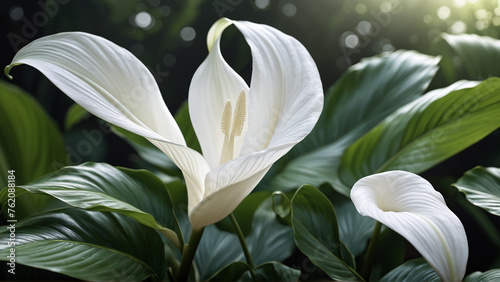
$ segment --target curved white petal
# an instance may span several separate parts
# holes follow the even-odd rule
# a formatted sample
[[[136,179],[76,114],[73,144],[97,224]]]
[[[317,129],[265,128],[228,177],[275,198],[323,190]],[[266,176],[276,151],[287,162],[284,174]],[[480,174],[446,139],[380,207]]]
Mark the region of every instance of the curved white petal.
[[[199,153],[185,146],[185,141],[179,128],[164,102],[154,78],[145,66],[128,51],[101,37],[81,32],[67,32],[44,37],[34,41],[23,48],[17,53],[7,71],[14,66],[20,64],[27,64],[38,69],[66,94],[76,102],[93,114],[111,123],[147,138],[169,156],[176,165],[182,170],[189,185],[190,206],[193,207],[200,202],[204,192],[204,179],[209,170],[208,164]]]
[[[205,193],[201,202],[190,212],[190,219],[193,225],[195,224],[204,226],[219,221],[232,212],[239,204],[257,185],[272,165],[276,161],[293,147],[294,144],[285,144],[285,145],[246,155],[225,163],[208,173],[205,182]]]
[[[242,90],[247,94],[249,89],[246,83],[227,63],[222,56],[220,48],[220,33],[217,34],[214,29],[221,33],[228,25],[223,25],[222,28],[215,28],[220,26],[221,20],[219,20],[211,31],[209,38],[215,38],[213,42],[213,46],[208,46],[211,50],[208,56],[195,73],[192,80],[189,91],[189,111],[191,120],[205,158],[212,169],[219,166],[224,138],[221,129],[221,120],[224,107],[227,101],[231,101],[233,109],[239,95]],[[235,148],[240,148],[243,141],[242,137],[235,138]],[[249,123],[245,123],[245,131]]]
[[[270,166],[264,168],[261,170],[250,175],[250,177],[245,179],[240,182],[234,183],[224,187],[207,196],[193,209],[189,215],[191,223],[194,229],[198,229],[205,226],[218,222],[230,214],[253,189],[261,180],[270,168]],[[226,176],[223,175],[217,175],[222,178]],[[211,180],[207,180],[207,182],[211,182]]]
[[[437,272],[443,281],[461,281],[465,273],[468,256],[468,246],[466,234],[463,226],[459,219],[447,206],[441,194],[435,190],[429,182],[419,176],[412,173],[401,171],[391,171],[364,177],[355,184],[351,191],[351,198],[360,214],[374,218],[406,238],[421,254]]]
[[[137,134],[154,139],[173,142],[184,145],[185,141],[180,130],[165,104],[153,76],[143,64],[128,51],[101,37],[81,32],[64,32],[35,40],[23,48],[17,53],[8,69],[15,65],[26,64],[36,68],[72,99],[94,115]]]
[[[248,97],[248,130],[245,136],[241,150],[241,155],[247,154],[287,143],[297,143],[310,133],[318,119],[323,107],[323,90],[318,70],[312,58],[304,46],[294,38],[270,26],[242,21],[234,21],[234,25],[242,32],[251,49],[253,63],[250,90]]]

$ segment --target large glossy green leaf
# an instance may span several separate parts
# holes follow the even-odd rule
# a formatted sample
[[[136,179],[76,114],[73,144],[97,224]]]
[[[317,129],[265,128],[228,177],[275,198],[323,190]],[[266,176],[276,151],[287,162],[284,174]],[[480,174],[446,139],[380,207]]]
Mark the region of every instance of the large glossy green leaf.
[[[4,81],[0,79],[0,118],[2,125],[0,128],[0,170],[4,173],[0,173],[0,189],[7,185],[6,170],[15,170],[16,184],[25,184],[47,173],[58,169],[66,164],[66,153],[62,137],[55,124],[35,99],[18,87]]]
[[[437,48],[441,49],[443,53],[449,53],[444,56],[443,64],[450,66],[445,69],[445,75],[451,79],[456,79],[458,78],[474,80],[483,80],[492,76],[500,76],[500,70],[498,67],[500,64],[500,40],[485,36],[481,36],[474,34],[465,34],[455,35],[443,33],[440,37],[444,40],[438,44]],[[446,45],[446,49],[441,45]]]
[[[431,267],[423,258],[411,260],[403,264],[390,272],[386,275],[380,280],[381,282],[402,281],[406,281],[410,282],[413,281],[417,282],[424,281],[440,281],[440,279],[436,272]]]
[[[500,216],[500,168],[488,167],[490,168],[481,167],[477,167],[466,172],[454,185],[457,189],[465,194],[468,201],[476,205],[495,215]]]
[[[15,253],[16,263],[52,271],[85,280],[143,280],[150,276],[158,278],[164,278],[166,266],[164,258],[163,244],[157,232],[150,228],[140,224],[128,217],[111,213],[93,212],[71,208],[64,209],[37,215],[19,222],[15,223]],[[10,260],[10,247],[8,243],[10,236],[10,231],[5,225],[0,228],[0,260]]]
[[[422,172],[443,161],[480,140],[500,126],[500,78],[490,78],[474,88],[463,88],[474,86],[472,82],[460,81],[446,88],[432,91],[415,101],[403,107],[388,117],[379,125],[348,148],[342,158],[339,170],[339,174],[345,185],[351,187],[359,178],[378,172],[398,169],[416,173]]]
[[[147,170],[133,170],[122,168],[116,168],[110,165],[102,163],[86,163],[78,166],[67,167],[39,179],[26,185],[18,186],[18,196],[24,191],[49,195],[71,206],[93,211],[106,211],[115,212],[126,215],[145,225],[159,230],[181,247],[182,238],[176,241],[177,235],[171,230],[178,230],[178,225],[172,209],[172,202],[164,183]],[[5,188],[0,194],[1,203],[5,204],[7,200],[7,192]]]
[[[464,282],[469,282],[490,281],[496,281],[500,280],[500,269],[492,269],[485,272],[481,272],[477,271],[472,273],[464,279]]]
[[[263,182],[261,189],[284,190],[294,188],[306,183],[318,186],[324,182],[328,182],[338,191],[348,196],[350,187],[345,187],[338,180],[336,172],[340,158],[347,147],[370,130],[387,116],[400,107],[418,98],[425,91],[436,72],[439,59],[411,51],[398,51],[393,53],[366,59],[348,69],[336,83],[327,91],[324,110],[316,126],[306,139],[294,147],[290,153],[273,167],[270,174],[265,179],[271,182]]]
[[[333,279],[344,280],[363,280],[359,274],[355,271],[355,259],[340,240],[336,215],[333,207],[329,200],[318,190],[311,186],[307,185],[300,188],[295,194],[291,202],[292,211],[291,214],[295,243],[301,252],[308,256],[313,263],[318,266],[328,275]]]

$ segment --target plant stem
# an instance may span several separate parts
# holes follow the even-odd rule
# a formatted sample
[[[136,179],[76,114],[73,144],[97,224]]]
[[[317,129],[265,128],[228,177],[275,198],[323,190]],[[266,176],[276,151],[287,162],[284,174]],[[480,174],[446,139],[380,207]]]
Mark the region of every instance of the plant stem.
[[[367,251],[365,259],[363,265],[362,273],[361,274],[365,279],[367,281],[369,280],[371,272],[373,266],[373,262],[375,255],[376,249],[378,244],[378,240],[382,224],[380,222],[376,221],[372,235],[370,241]]]
[[[196,251],[204,230],[204,227],[199,230],[192,230],[189,239],[188,244],[185,244],[183,249],[180,267],[177,273],[177,281],[185,281],[187,280]]]
[[[257,276],[255,270],[255,266],[253,260],[249,251],[242,231],[233,213],[232,212],[229,216],[229,217],[233,226],[235,230],[241,245],[246,259],[249,266],[249,270],[253,281],[258,281]]]

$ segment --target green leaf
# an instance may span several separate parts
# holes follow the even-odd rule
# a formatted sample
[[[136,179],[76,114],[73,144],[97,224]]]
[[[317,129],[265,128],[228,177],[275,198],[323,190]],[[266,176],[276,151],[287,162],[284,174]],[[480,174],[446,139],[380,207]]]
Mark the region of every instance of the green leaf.
[[[86,211],[72,208],[68,208],[41,214],[18,222],[15,226],[15,254],[16,262],[27,266],[44,269],[85,280],[142,280],[152,275],[160,279],[164,277],[165,271],[164,253],[162,240],[154,230],[138,223],[132,219],[118,214]],[[0,260],[8,261],[11,252],[8,243],[10,236],[10,229],[3,225],[0,230]]]
[[[479,80],[483,80],[492,76],[500,76],[500,70],[497,65],[500,65],[500,40],[485,36],[481,36],[474,34],[465,34],[455,35],[443,33],[441,36],[443,43],[437,43],[442,45],[445,44],[449,48],[444,48],[443,53],[452,53],[444,57],[443,63],[449,66],[446,70],[446,76],[455,80],[458,78],[462,79]],[[437,47],[442,49],[442,46]]]
[[[466,172],[454,185],[457,189],[465,194],[468,201],[475,205],[484,209],[490,213],[495,215],[500,216],[500,168],[488,167],[490,168],[478,167],[475,168]]]
[[[374,127],[387,116],[400,107],[420,97],[430,83],[436,72],[439,59],[411,51],[398,51],[393,53],[366,59],[348,69],[336,83],[327,91],[325,105],[321,116],[316,126],[306,139],[295,146],[290,153],[273,167],[274,174],[266,177],[270,183],[262,182],[261,187],[269,188],[286,191],[306,183],[317,186],[328,181],[337,191],[349,197],[350,187],[346,187],[339,181],[336,173],[342,154],[347,147]]]
[[[405,240],[397,233],[388,228],[385,228],[383,225],[380,235],[376,251],[376,259],[373,266],[370,277],[369,281],[378,281],[386,274],[403,263],[404,261],[406,251],[405,244]]]
[[[300,271],[289,267],[278,262],[271,262],[260,265],[256,268],[256,272],[257,276],[260,281],[297,281],[300,275]],[[210,279],[212,281],[237,281],[239,280],[248,281],[252,280],[249,271],[249,267],[246,263],[240,261],[234,262],[225,267]]]
[[[242,275],[247,271],[249,270],[249,267],[247,263],[239,261],[237,261],[228,265],[215,274],[210,280],[211,281],[235,281],[239,280]]]
[[[178,230],[178,225],[172,209],[172,202],[165,185],[153,174],[144,170],[133,170],[122,168],[116,168],[107,164],[90,162],[78,166],[66,167],[26,185],[18,186],[17,196],[23,193],[22,190],[32,193],[39,193],[49,195],[71,206],[92,211],[102,211],[115,212],[126,215],[145,225],[157,229],[163,233],[178,246],[182,246],[182,239],[178,231],[179,237],[173,230]],[[7,192],[5,188],[0,194],[0,201],[5,205],[7,198]]]
[[[355,271],[355,263],[354,258],[340,240],[336,215],[333,207],[329,200],[320,191],[313,187],[307,185],[300,188],[295,194],[292,200],[292,211],[291,215],[295,242],[300,251],[309,257],[312,262],[323,270],[328,275],[333,279],[342,280],[363,280],[361,276]]]
[[[472,273],[464,279],[464,282],[488,281],[496,281],[500,280],[500,269],[492,269],[485,272],[481,272],[477,271]]]
[[[257,267],[256,272],[259,280],[264,281],[297,281],[300,275],[300,271],[289,267],[278,262],[270,262],[265,264],[264,264]],[[250,274],[247,274],[247,277],[250,278]],[[246,279],[249,280],[251,279]]]
[[[362,177],[379,172],[393,170],[404,170],[418,174],[445,160],[480,140],[500,126],[500,78],[490,78],[476,87],[461,89],[475,83],[463,81],[454,84],[446,88],[431,91],[417,100],[403,107],[388,117],[374,129],[360,139],[347,149],[342,158],[339,170],[339,174],[344,184],[349,187]]]
[[[0,79],[0,119],[2,122],[0,129],[0,169],[3,173],[0,174],[0,189],[7,185],[6,170],[15,170],[16,184],[25,184],[47,173],[58,169],[66,164],[66,153],[62,137],[55,124],[35,99],[18,87],[4,81]]]
[[[289,257],[292,253],[294,248],[293,239],[291,232],[291,227],[279,223],[272,209],[271,197],[268,195],[267,199],[260,204],[253,217],[252,228],[249,234],[245,239],[250,252],[256,265],[262,264],[271,261],[282,261]],[[200,273],[200,278],[203,280],[210,278],[222,268],[235,261],[245,261],[244,255],[239,240],[235,234],[217,229],[215,226],[211,225],[206,227],[195,257],[196,264]],[[248,224],[248,222],[239,221],[240,226]]]
[[[439,277],[429,264],[422,258],[418,258],[409,261],[401,265],[384,276],[380,281],[382,282],[387,281],[387,282],[396,281],[414,281],[418,282],[423,281],[440,281]]]
[[[69,107],[69,108],[66,113],[65,122],[64,126],[65,130],[69,130],[70,129],[75,125],[85,119],[91,116],[90,113],[78,104],[77,105],[76,103]]]
[[[351,200],[346,198],[342,195],[339,195],[332,200],[336,211],[339,228],[339,235],[341,240],[348,248],[355,257],[361,254],[365,251],[368,241],[371,236],[376,221],[369,217],[360,215],[357,211]]]

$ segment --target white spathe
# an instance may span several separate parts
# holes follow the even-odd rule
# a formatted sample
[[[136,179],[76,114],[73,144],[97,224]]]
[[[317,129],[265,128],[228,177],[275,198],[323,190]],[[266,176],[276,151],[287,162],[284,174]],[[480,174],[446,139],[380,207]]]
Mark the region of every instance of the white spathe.
[[[276,161],[311,132],[323,108],[323,93],[319,73],[313,60],[303,45],[295,39],[269,26],[242,21],[233,21],[224,18],[217,21],[210,30],[207,39],[209,54],[193,76],[189,92],[190,117],[202,149],[203,155],[187,147],[182,133],[164,102],[154,77],[142,63],[128,51],[101,37],[81,32],[65,32],[37,39],[20,50],[5,70],[7,74],[13,66],[21,64],[31,65],[39,70],[67,95],[91,113],[109,122],[146,138],[166,154],[183,172],[188,191],[188,215],[195,230],[223,219],[252,191],[272,165]],[[220,48],[220,38],[224,29],[233,24],[241,31],[251,49],[253,63],[250,86],[224,61]]]
[[[447,206],[441,194],[435,190],[429,182],[415,174],[403,171],[389,171],[364,177],[355,183],[351,191],[351,198],[359,213],[364,216],[372,217],[406,238],[420,253],[435,270],[443,281],[461,281],[465,274],[468,257],[468,243],[464,228],[460,220]]]

